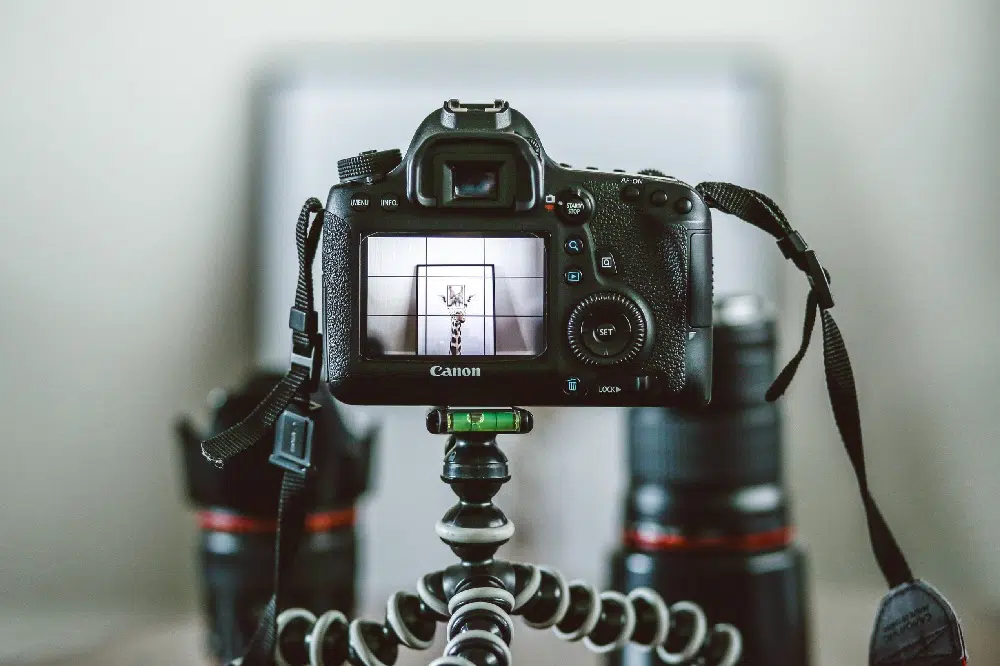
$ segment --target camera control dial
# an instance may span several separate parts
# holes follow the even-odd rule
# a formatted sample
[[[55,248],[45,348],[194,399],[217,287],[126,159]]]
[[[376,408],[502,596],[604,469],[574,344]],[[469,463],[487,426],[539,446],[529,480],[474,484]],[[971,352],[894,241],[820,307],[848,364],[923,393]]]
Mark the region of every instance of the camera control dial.
[[[611,292],[603,292],[589,295],[576,305],[568,318],[567,331],[569,347],[576,358],[587,365],[607,366],[630,362],[635,359],[644,345],[647,334],[647,325],[641,310],[636,303],[622,294]]]
[[[340,182],[346,182],[363,181],[371,183],[380,181],[393,169],[402,162],[402,154],[397,148],[383,151],[371,150],[363,152],[357,156],[338,160],[337,166]]]

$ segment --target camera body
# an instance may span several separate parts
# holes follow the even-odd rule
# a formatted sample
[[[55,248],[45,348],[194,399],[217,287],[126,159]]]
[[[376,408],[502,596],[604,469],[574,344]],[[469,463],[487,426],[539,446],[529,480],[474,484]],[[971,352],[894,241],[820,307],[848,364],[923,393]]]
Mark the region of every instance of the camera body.
[[[530,121],[503,101],[469,105],[451,99],[421,123],[404,157],[397,151],[371,151],[338,162],[341,182],[330,190],[324,223],[323,268],[327,381],[334,396],[344,403],[475,406],[507,404],[581,406],[663,406],[707,404],[712,392],[712,264],[711,219],[708,207],[691,185],[654,173],[629,174],[557,164],[547,156]]]

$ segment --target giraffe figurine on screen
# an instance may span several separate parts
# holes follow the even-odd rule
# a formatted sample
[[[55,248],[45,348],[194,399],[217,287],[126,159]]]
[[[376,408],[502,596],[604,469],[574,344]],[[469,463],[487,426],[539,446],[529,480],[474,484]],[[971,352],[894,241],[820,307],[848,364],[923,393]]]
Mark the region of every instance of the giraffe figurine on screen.
[[[465,321],[465,315],[468,304],[472,301],[473,295],[466,296],[465,285],[447,285],[447,296],[441,296],[448,310],[451,320],[451,335],[449,349],[449,355],[461,355],[461,332],[462,326]]]

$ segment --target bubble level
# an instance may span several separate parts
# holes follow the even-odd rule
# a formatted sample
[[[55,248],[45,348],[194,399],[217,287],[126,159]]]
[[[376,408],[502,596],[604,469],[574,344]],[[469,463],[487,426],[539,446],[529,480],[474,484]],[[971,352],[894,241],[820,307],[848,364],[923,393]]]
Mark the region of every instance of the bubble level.
[[[490,433],[525,433],[531,430],[531,414],[525,410],[517,408],[504,409],[470,410],[436,409],[428,414],[427,422],[429,431],[436,434],[443,434],[475,432]]]

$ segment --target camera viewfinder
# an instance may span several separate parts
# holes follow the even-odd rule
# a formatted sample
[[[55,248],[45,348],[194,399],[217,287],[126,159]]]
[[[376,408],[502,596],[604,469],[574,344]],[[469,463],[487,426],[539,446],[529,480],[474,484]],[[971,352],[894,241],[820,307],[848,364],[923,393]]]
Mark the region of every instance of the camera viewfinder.
[[[447,164],[450,171],[454,199],[466,199],[496,201],[499,193],[500,173],[503,163],[495,161],[460,161]]]

